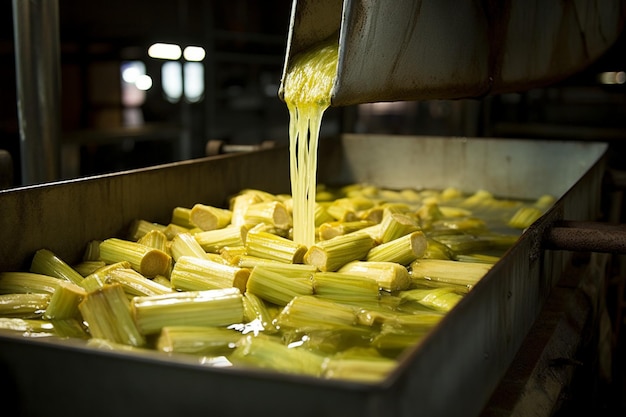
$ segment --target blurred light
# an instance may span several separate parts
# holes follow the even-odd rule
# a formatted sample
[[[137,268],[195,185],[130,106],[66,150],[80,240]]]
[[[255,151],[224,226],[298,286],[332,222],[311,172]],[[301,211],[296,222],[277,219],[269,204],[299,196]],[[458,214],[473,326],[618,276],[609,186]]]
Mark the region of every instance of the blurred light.
[[[183,91],[182,74],[180,62],[165,62],[162,67],[162,84],[165,95],[168,101],[173,102],[178,102],[182,95]]]
[[[140,70],[137,66],[131,65],[133,66],[128,66],[122,69],[122,77],[123,81],[130,84],[134,83],[141,74]]]
[[[182,55],[180,46],[175,44],[159,43],[155,43],[149,47],[148,51],[148,55],[153,58],[172,60],[178,60]]]
[[[152,78],[149,76],[145,74],[138,76],[136,80],[135,81],[135,86],[140,90],[145,91],[149,90],[152,86]]]
[[[622,84],[626,83],[626,72],[622,71],[617,72],[606,72],[600,73],[598,77],[600,82],[600,83],[609,85],[618,84]]]
[[[204,69],[203,64],[196,62],[189,62],[184,64],[184,91],[185,97],[189,102],[194,103],[199,101],[202,99],[204,92]]]
[[[188,61],[198,62],[202,61],[205,57],[206,54],[204,48],[196,46],[186,46],[183,52],[183,57]]]

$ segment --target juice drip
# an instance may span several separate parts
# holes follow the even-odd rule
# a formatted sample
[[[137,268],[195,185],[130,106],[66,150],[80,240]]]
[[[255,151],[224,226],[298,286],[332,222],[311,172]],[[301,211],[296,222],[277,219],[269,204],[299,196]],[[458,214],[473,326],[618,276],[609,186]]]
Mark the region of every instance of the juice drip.
[[[290,174],[293,204],[293,241],[308,247],[315,243],[315,215],[316,193],[317,153],[321,123],[324,112],[330,105],[331,91],[336,73],[338,50],[338,42],[334,39],[325,42],[295,57],[293,63],[284,80],[284,99],[287,105],[290,117],[289,134],[290,158]]]

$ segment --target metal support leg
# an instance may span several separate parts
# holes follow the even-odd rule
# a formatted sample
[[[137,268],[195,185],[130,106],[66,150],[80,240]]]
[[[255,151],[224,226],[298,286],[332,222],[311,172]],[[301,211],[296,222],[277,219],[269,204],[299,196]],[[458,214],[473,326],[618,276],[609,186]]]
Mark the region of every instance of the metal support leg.
[[[60,68],[59,15],[58,0],[13,0],[13,12],[17,82],[17,101],[20,130],[20,152],[22,183],[26,185],[52,181],[59,179],[60,165]]]

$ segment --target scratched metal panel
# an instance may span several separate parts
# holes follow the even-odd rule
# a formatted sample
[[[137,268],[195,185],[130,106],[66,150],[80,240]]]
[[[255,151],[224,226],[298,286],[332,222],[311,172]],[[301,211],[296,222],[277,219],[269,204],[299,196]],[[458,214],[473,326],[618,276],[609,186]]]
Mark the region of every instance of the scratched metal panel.
[[[534,197],[546,192],[558,192],[556,206],[530,228],[510,251],[428,336],[424,342],[406,354],[396,372],[380,384],[368,385],[277,374],[272,372],[206,367],[189,358],[165,358],[155,353],[140,355],[129,352],[92,351],[79,343],[28,339],[0,333],[0,371],[5,389],[0,390],[0,399],[5,409],[20,408],[22,415],[42,416],[55,414],[105,416],[124,414],[159,415],[203,415],[238,416],[269,409],[274,416],[338,416],[373,417],[425,415],[434,416],[477,416],[506,370],[568,259],[568,254],[541,250],[542,233],[556,219],[593,220],[599,213],[600,191],[606,144],[447,138],[348,135],[323,143],[320,152],[320,179],[329,183],[345,181],[367,181],[390,187],[437,187],[457,184],[470,191],[473,182],[512,195],[521,186],[524,196]],[[53,183],[0,192],[0,270],[24,265],[35,250],[46,245],[67,259],[79,257],[88,239],[108,237],[123,232],[128,223],[136,218],[166,222],[175,205],[187,205],[200,201],[216,204],[226,202],[229,196],[247,186],[274,192],[288,192],[288,153],[284,147],[250,153],[192,161],[60,183]],[[67,386],[72,383],[87,387],[71,397],[71,407],[67,406]],[[526,180],[532,187],[522,187]]]

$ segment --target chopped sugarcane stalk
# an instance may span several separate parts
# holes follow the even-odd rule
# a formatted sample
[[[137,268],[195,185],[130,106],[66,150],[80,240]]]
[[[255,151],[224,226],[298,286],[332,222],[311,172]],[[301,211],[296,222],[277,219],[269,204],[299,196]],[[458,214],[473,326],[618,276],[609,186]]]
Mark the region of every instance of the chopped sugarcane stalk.
[[[166,226],[158,223],[153,223],[143,219],[138,219],[133,222],[130,227],[127,236],[128,240],[134,241],[138,241],[144,235],[152,230],[157,230],[165,232]],[[94,259],[99,259],[97,258],[91,258]]]
[[[207,259],[207,253],[196,239],[191,233],[179,233],[171,240],[170,249],[172,258],[176,261],[183,256],[190,256],[203,259]]]
[[[384,244],[416,231],[420,229],[419,225],[416,219],[406,214],[398,213],[391,213],[391,214],[384,216],[380,225],[380,234],[378,240],[379,243]]]
[[[318,297],[338,302],[360,302],[375,301],[379,299],[379,286],[376,280],[366,276],[347,273],[331,272],[315,272],[313,279],[313,284],[314,294]]]
[[[33,293],[16,293],[14,294],[0,294],[0,317],[13,318],[21,318],[26,319],[41,318],[49,304],[51,298],[51,294]]]
[[[380,289],[391,292],[408,289],[411,285],[411,278],[406,267],[395,262],[373,261],[352,261],[340,268],[338,272],[370,277],[376,281]]]
[[[100,252],[101,260],[109,264],[115,263],[123,261],[128,261],[133,269],[145,276],[151,278],[157,275],[164,275],[168,274],[171,267],[172,259],[168,254],[160,250],[151,248],[139,243],[116,238],[109,238],[100,243]]]
[[[78,284],[83,280],[83,276],[76,271],[69,265],[51,251],[47,249],[39,249],[35,254],[31,262],[30,272],[47,275]]]
[[[246,291],[251,293],[271,303],[283,306],[290,302],[295,296],[313,294],[312,272],[303,268],[301,272],[297,275],[295,269],[291,268],[283,270],[279,268],[265,265],[258,265],[253,268],[247,283]]]
[[[90,240],[86,245],[82,260],[87,262],[100,261],[99,246],[102,241],[96,240]]]
[[[10,271],[6,272],[0,272],[0,294],[27,293],[52,294],[57,289],[59,284],[62,280],[58,278],[47,275],[40,274],[29,272]]]
[[[371,226],[377,224],[371,221],[361,220],[351,222],[342,222],[338,221],[326,222],[319,225],[318,234],[320,240],[327,240],[337,236],[345,235],[354,232],[364,229]]]
[[[244,336],[238,331],[220,327],[188,326],[167,326],[162,329],[156,341],[156,349],[166,353],[179,353],[212,356],[228,355],[235,347],[240,338]]]
[[[251,322],[256,321],[260,324],[264,332],[275,333],[277,330],[273,323],[274,316],[263,299],[252,293],[246,292],[243,299],[244,305],[244,316],[247,322]]]
[[[423,289],[413,289],[401,292],[399,295],[403,300],[408,300],[415,301],[423,305],[439,311],[446,312],[450,311],[463,297],[454,287],[439,287],[441,288]]]
[[[245,245],[247,255],[259,257],[281,262],[294,264],[301,263],[307,248],[303,245],[297,243],[292,240],[270,233],[253,229],[247,233]]]
[[[106,283],[117,283],[121,285],[126,293],[131,296],[147,296],[171,293],[172,289],[159,283],[145,277],[136,271],[130,268],[122,268],[118,269],[113,269],[107,274]]]
[[[222,248],[233,246],[243,246],[246,233],[247,230],[245,226],[229,226],[224,228],[208,231],[198,232],[193,235],[205,252],[212,253],[219,253]]]
[[[168,239],[164,232],[157,230],[151,230],[139,239],[137,242],[151,248],[157,249],[162,251],[169,254],[168,243]]]
[[[408,265],[417,259],[422,257],[427,249],[428,243],[427,239],[423,232],[419,231],[415,231],[389,242],[381,244],[371,249],[366,256],[366,261],[377,262],[394,262],[403,265]]]
[[[78,306],[85,297],[87,293],[83,287],[67,281],[62,281],[51,297],[48,305],[44,313],[43,318],[51,320],[56,319],[65,319],[80,318],[80,312]]]
[[[309,248],[303,259],[305,264],[316,266],[320,271],[327,272],[331,272],[336,271],[344,265],[352,261],[364,259],[374,246],[375,240],[368,234],[360,231],[351,233],[346,235],[338,236],[328,240],[318,242]]]
[[[239,289],[243,293],[250,275],[250,270],[246,268],[242,268],[201,258],[189,256],[181,256],[175,264],[170,276],[170,280],[172,287],[180,291],[196,291],[214,289],[230,288],[234,287]]]
[[[291,348],[280,342],[280,339],[260,336],[245,336],[238,341],[238,345],[229,358],[233,364],[240,366],[253,366],[258,368],[271,369],[279,372],[319,376],[323,373],[324,356],[316,354],[305,349]]]
[[[359,382],[371,382],[375,383],[383,380],[397,367],[398,363],[396,360],[382,357],[360,358],[351,358],[333,357],[326,362],[323,376],[328,379],[349,380]]]
[[[193,206],[190,212],[190,222],[205,231],[224,228],[231,223],[232,215],[232,210],[221,208],[209,205],[198,203]]]
[[[173,292],[169,294],[133,298],[131,303],[135,321],[141,332],[146,335],[158,333],[163,327],[180,325],[201,326],[226,326],[235,323],[241,323],[243,319],[243,304],[241,292],[236,288],[198,291]]]
[[[471,289],[490,269],[494,265],[486,263],[463,262],[448,260],[426,259],[419,259],[410,264],[411,275],[414,281],[427,280],[435,281],[466,286]]]
[[[275,325],[280,329],[297,329],[298,331],[305,332],[312,330],[335,330],[345,328],[350,328],[357,323],[357,316],[354,308],[332,301],[319,298],[315,296],[307,295],[294,297],[281,311],[275,319]]]
[[[143,346],[147,342],[140,332],[132,316],[129,302],[123,289],[120,284],[112,284],[88,293],[79,305],[79,309],[84,319],[87,323],[92,337],[108,340],[112,342],[135,346]]]
[[[262,223],[271,225],[281,229],[287,229],[291,227],[292,223],[292,218],[290,213],[285,204],[279,201],[267,201],[264,202],[253,204],[248,207],[244,215],[244,222],[250,224],[257,224]]]
[[[191,221],[191,208],[179,206],[173,208],[170,223],[176,225],[183,227],[187,229],[192,229],[198,227]]]
[[[92,261],[83,261],[73,265],[73,269],[77,271],[81,276],[86,277],[101,268],[107,265],[105,262],[98,260],[94,260]]]
[[[170,223],[164,228],[163,232],[168,240],[172,240],[177,234],[182,233],[191,233],[193,229],[187,228],[176,224]]]

